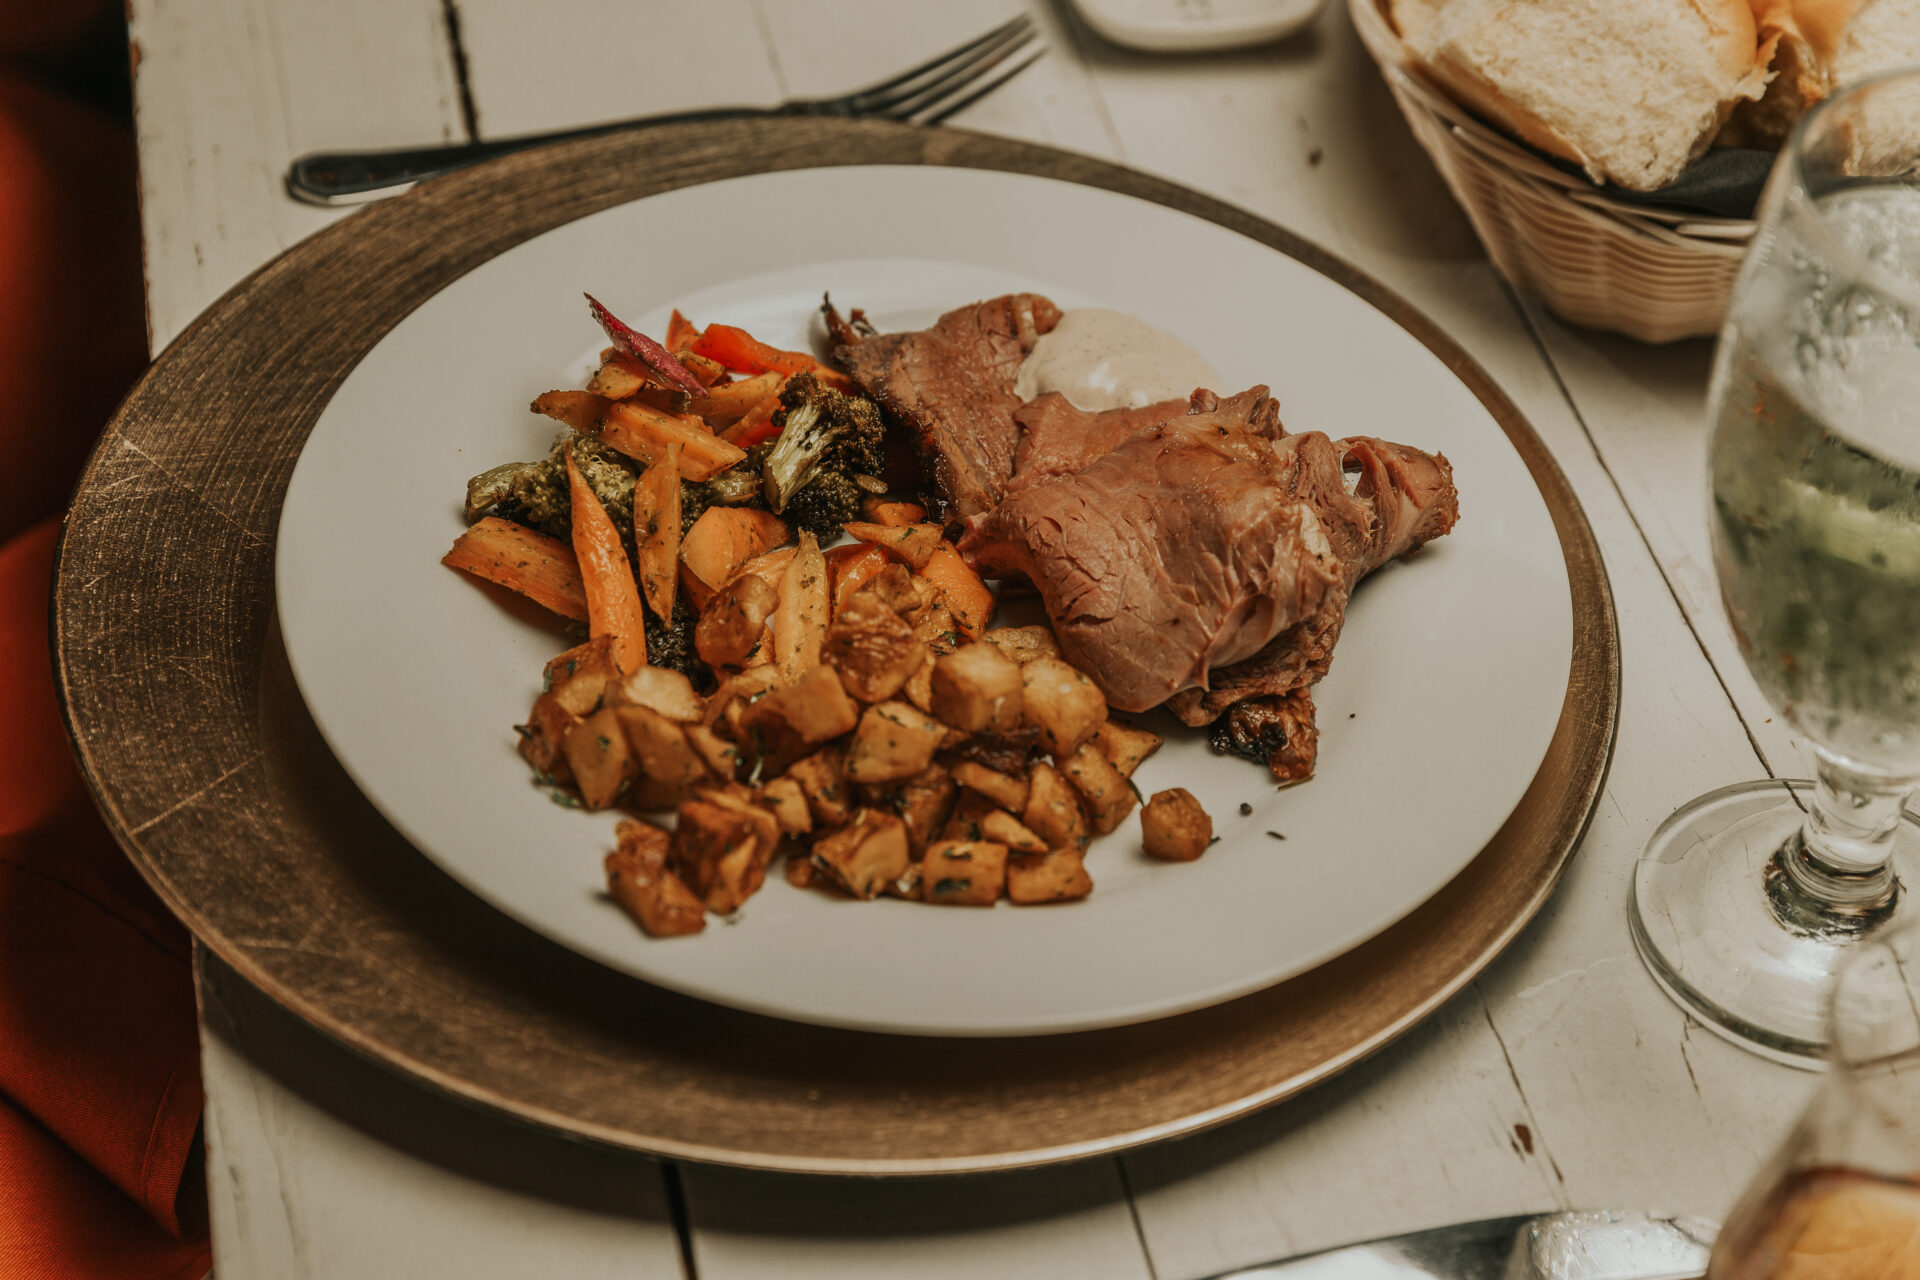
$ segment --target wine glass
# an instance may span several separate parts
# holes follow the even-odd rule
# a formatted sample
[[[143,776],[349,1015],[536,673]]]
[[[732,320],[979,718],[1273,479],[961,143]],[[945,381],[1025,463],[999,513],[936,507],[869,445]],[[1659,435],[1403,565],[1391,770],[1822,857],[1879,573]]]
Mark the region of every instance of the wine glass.
[[[1830,1025],[1832,1070],[1791,1135],[1737,1205],[1715,1243],[1707,1280],[1911,1280],[1920,1274],[1920,928],[1909,926],[1860,943],[1836,980]]]
[[[1920,881],[1920,825],[1904,808],[1920,779],[1920,67],[1857,83],[1807,113],[1782,151],[1761,204],[1760,227],[1737,283],[1710,385],[1710,528],[1721,595],[1741,652],[1767,699],[1814,747],[1816,781],[1747,783],[1706,794],[1680,809],[1659,828],[1635,871],[1630,917],[1639,952],[1666,991],[1714,1030],[1774,1059],[1817,1068],[1826,1049],[1826,1000],[1839,964],[1875,932],[1920,915],[1911,894]]]

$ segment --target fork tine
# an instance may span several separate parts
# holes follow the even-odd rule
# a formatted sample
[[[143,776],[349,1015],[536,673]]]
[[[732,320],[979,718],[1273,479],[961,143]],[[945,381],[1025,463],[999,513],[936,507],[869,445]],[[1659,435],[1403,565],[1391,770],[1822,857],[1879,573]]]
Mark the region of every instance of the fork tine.
[[[1030,67],[1046,55],[1048,49],[1043,46],[1011,68],[956,101],[945,105],[935,113],[921,119],[917,122],[924,125],[937,125],[995,91]]]
[[[865,114],[875,114],[895,119],[908,119],[918,112],[937,106],[944,98],[973,84],[1037,39],[1037,34],[1028,28],[1007,40],[981,50],[935,79],[908,90],[898,91],[887,101],[868,108]]]
[[[1011,39],[1017,39],[1031,31],[1033,23],[1029,15],[1022,14],[964,44],[896,76],[845,96],[841,101],[856,113],[863,114],[885,111],[902,97],[918,92],[920,88],[915,82],[948,74],[957,66],[966,65]]]

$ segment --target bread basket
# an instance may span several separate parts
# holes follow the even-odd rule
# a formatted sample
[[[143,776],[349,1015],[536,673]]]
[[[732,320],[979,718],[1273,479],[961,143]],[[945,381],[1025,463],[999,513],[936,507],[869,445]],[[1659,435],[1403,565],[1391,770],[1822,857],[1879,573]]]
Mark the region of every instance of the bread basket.
[[[1453,103],[1414,70],[1412,54],[1386,19],[1378,0],[1348,0],[1353,22],[1409,124],[1468,216],[1495,266],[1517,287],[1539,295],[1553,312],[1569,321],[1655,343],[1718,334],[1754,222],[1674,212],[1615,200],[1579,175],[1563,172]]]

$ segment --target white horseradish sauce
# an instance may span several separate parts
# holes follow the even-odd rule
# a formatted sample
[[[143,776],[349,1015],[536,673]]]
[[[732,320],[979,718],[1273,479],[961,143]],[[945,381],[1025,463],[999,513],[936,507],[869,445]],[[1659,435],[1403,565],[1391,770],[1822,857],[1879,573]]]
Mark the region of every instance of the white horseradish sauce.
[[[1057,390],[1078,408],[1089,411],[1136,407],[1171,399],[1185,399],[1197,388],[1220,390],[1218,375],[1199,354],[1176,338],[1129,315],[1105,309],[1084,308],[1065,311],[1055,328],[1041,337],[1021,367],[1014,390],[1023,401]]]

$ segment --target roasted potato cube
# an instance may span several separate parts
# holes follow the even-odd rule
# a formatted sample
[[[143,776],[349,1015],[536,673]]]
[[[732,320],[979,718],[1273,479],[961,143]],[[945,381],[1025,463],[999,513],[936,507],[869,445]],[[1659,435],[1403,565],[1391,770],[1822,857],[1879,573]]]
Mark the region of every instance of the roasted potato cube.
[[[635,778],[628,787],[621,802],[623,808],[636,813],[659,813],[672,812],[690,796],[692,788],[686,784],[677,784],[653,779],[643,773]]]
[[[908,614],[921,606],[922,599],[914,584],[916,579],[905,566],[891,562],[857,591],[850,599],[867,596],[898,614]]]
[[[759,886],[755,865],[762,880],[766,863],[759,859],[762,829],[750,814],[705,796],[680,803],[670,858],[672,868],[715,913],[730,914]]]
[[[788,857],[785,864],[785,873],[788,883],[798,888],[811,888],[820,872],[814,864],[809,853],[795,853]]]
[[[563,749],[584,806],[591,811],[611,806],[640,769],[639,758],[631,746],[614,709],[605,708],[568,729],[563,742]]]
[[[811,832],[813,823],[806,796],[798,781],[789,775],[771,780],[761,788],[758,801],[773,814],[782,832],[789,836],[801,836]]]
[[[683,727],[687,742],[700,756],[710,772],[725,782],[737,779],[742,761],[741,753],[735,744],[723,738],[704,725],[693,724]]]
[[[1010,813],[1017,814],[1023,813],[1028,799],[1029,787],[1027,780],[1000,773],[974,761],[968,760],[954,764],[952,772],[954,781],[983,795]]]
[[[648,384],[649,379],[645,370],[638,360],[610,347],[602,355],[602,363],[587,385],[587,391],[615,400],[625,399],[639,391]]]
[[[853,781],[863,783],[889,782],[914,777],[926,771],[947,732],[946,726],[905,702],[891,701],[872,706],[861,716],[848,750],[847,777]]]
[[[885,896],[915,901],[921,900],[921,867],[919,863],[910,863],[907,870],[899,877],[887,883],[882,890]]]
[[[1131,778],[1140,763],[1160,748],[1164,740],[1157,734],[1117,720],[1109,719],[1092,734],[1092,743],[1124,777]]]
[[[626,819],[616,823],[615,832],[618,850],[629,856],[631,865],[637,869],[659,871],[667,869],[673,833],[653,823]]]
[[[932,714],[950,726],[972,733],[1004,734],[1020,726],[1024,701],[1024,683],[1020,666],[995,646],[985,643],[966,645],[937,659],[931,679]]]
[[[944,655],[955,651],[966,641],[955,615],[943,600],[937,600],[908,616],[914,636],[937,655]]]
[[[961,790],[947,818],[938,833],[938,840],[977,842],[987,840],[983,826],[988,815],[1001,812],[988,798],[970,790]]]
[[[1050,629],[1044,626],[992,628],[984,633],[983,640],[997,647],[1007,656],[1022,666],[1038,658],[1045,657],[1060,658],[1061,651],[1057,640]]]
[[[701,612],[695,631],[695,647],[702,660],[715,667],[742,665],[762,640],[763,631],[779,600],[778,589],[757,574],[748,573],[739,576],[718,591]]]
[[[1088,676],[1058,658],[1036,658],[1021,668],[1024,685],[1023,718],[1039,730],[1041,744],[1058,762],[1073,754],[1107,718],[1107,704],[1103,694]]]
[[[924,901],[937,904],[992,906],[1005,888],[1009,850],[1003,845],[990,842],[941,841],[929,847],[921,865],[921,889]]]
[[[863,592],[854,594],[828,629],[823,658],[836,668],[848,693],[864,702],[875,703],[894,697],[930,656],[927,646],[915,637],[912,627],[875,597]]]
[[[674,872],[623,846],[607,855],[604,862],[609,894],[651,937],[688,935],[702,932],[705,924],[705,906]]]
[[[932,703],[932,693],[931,678],[935,662],[929,661],[921,664],[905,683],[902,692],[906,699],[921,711],[930,711]]]
[[[598,709],[608,689],[620,679],[620,672],[612,656],[613,636],[602,636],[564,652],[548,662],[544,672],[544,687],[556,704],[575,716],[585,717]]]
[[[1171,788],[1154,794],[1140,812],[1144,850],[1149,856],[1170,861],[1192,861],[1198,859],[1210,845],[1213,835],[1211,819],[1194,796],[1184,788]]]
[[[783,833],[776,816],[767,808],[757,803],[757,795],[752,789],[730,783],[727,787],[702,789],[695,793],[699,799],[730,809],[743,816],[751,827],[757,841],[757,852],[763,865],[770,864],[777,851]]]
[[[810,669],[789,687],[768,693],[749,707],[742,717],[742,726],[750,732],[757,729],[770,737],[788,732],[802,743],[812,745],[837,737],[855,728],[860,718],[859,708],[848,696],[838,676],[831,667],[817,666]]]
[[[937,762],[916,777],[897,783],[871,784],[861,787],[863,804],[897,813],[907,828],[910,857],[918,858],[946,820],[954,805],[957,788],[949,771]]]
[[[764,885],[767,862],[762,858],[756,841],[750,839],[741,842],[726,852],[716,863],[713,886],[706,897],[706,906],[717,914],[729,916]]]
[[[759,666],[739,673],[724,679],[706,700],[706,709],[701,721],[710,728],[726,722],[728,712],[738,704],[749,704],[779,683],[778,671],[769,666]]]
[[[695,691],[687,676],[670,668],[647,666],[638,669],[619,683],[610,698],[615,705],[649,708],[668,720],[683,724],[693,724],[702,721],[705,708],[704,701]]]
[[[1085,898],[1093,890],[1093,883],[1085,868],[1081,852],[1076,849],[1054,849],[1044,853],[1009,855],[1006,873],[1007,897],[1016,904],[1027,905],[1061,902]]]
[[[638,759],[640,772],[650,779],[670,787],[685,787],[708,776],[707,765],[690,743],[681,725],[648,706],[634,705],[613,708],[613,713]]]
[[[1090,742],[1061,762],[1061,770],[1080,795],[1093,831],[1101,835],[1115,830],[1136,804],[1137,796],[1130,783]]]
[[[1004,845],[1012,852],[1023,853],[1043,853],[1050,847],[1044,840],[1003,810],[995,809],[983,817],[980,822],[981,831],[987,840]]]
[[[543,693],[533,704],[527,723],[516,727],[519,737],[518,750],[542,779],[560,785],[571,785],[574,779],[564,751],[565,736],[580,722],[580,717],[569,712],[549,693]]]
[[[1009,735],[978,734],[969,736],[965,741],[949,748],[949,754],[953,762],[970,761],[995,772],[1012,777],[1024,776],[1029,771],[1039,739],[1038,731],[1031,726],[1023,725]]]
[[[1029,781],[1029,795],[1022,817],[1024,825],[1041,837],[1050,848],[1084,848],[1089,839],[1086,818],[1076,791],[1053,765],[1043,762],[1034,766]]]
[[[853,897],[869,899],[878,895],[887,883],[905,874],[910,864],[905,825],[895,816],[872,809],[860,809],[849,825],[816,840],[812,849],[813,861]]]
[[[836,828],[850,821],[853,810],[851,787],[846,775],[844,748],[829,746],[793,764],[786,772],[786,776],[796,781],[803,790],[815,828]]]

